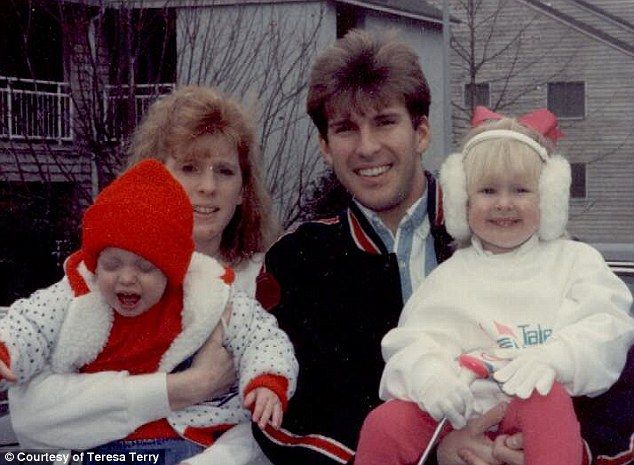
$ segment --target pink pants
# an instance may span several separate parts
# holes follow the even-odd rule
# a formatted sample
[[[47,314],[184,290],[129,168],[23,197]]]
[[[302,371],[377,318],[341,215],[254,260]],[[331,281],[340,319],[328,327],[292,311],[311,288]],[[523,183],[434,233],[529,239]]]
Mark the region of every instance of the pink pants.
[[[524,400],[517,398],[511,400],[499,429],[500,434],[524,433],[525,465],[578,465],[582,463],[583,447],[579,424],[575,415],[571,398],[560,384],[555,383],[549,393],[545,396],[535,393],[528,399]],[[381,405],[372,411],[366,418],[363,425],[355,458],[355,465],[403,465],[416,464],[429,442],[438,423],[428,414],[420,409],[415,403],[397,400],[392,400]],[[449,426],[444,433],[451,431]]]

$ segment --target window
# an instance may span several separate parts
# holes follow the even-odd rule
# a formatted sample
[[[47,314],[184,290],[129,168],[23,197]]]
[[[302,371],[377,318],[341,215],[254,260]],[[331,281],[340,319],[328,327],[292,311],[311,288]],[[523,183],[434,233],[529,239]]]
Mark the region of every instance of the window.
[[[133,9],[124,5],[107,9],[104,24],[104,32],[110,64],[109,68],[109,84],[107,89],[106,128],[110,140],[120,140],[130,134],[150,104],[160,95],[170,92],[176,79],[177,56],[176,33],[176,14],[174,8],[143,8]],[[132,77],[134,82],[133,100],[128,84]]]
[[[556,116],[563,118],[585,118],[585,82],[550,82],[548,86],[547,104],[549,110],[553,112]]]
[[[586,198],[586,163],[571,163],[571,168],[572,180],[570,192],[571,198]]]
[[[364,12],[361,8],[354,5],[337,2],[336,7],[336,34],[337,38],[341,38],[352,29],[357,28],[363,28],[365,20]]]
[[[479,105],[482,105],[488,107],[490,106],[490,96],[489,83],[479,83],[473,84],[469,83],[465,84],[464,91],[464,102],[466,108],[474,108]]]
[[[109,69],[110,75],[110,84],[125,84],[129,83],[129,73],[134,73],[134,81],[141,84],[172,83],[176,81],[176,65],[177,61],[176,42],[176,17],[174,9],[167,8],[161,9],[144,8],[132,9],[124,6],[107,10],[105,24],[105,34],[111,65]],[[131,62],[135,68],[130,70]]]
[[[24,0],[0,1],[0,58],[0,75],[4,76],[51,81],[62,81],[64,76],[63,64],[62,25],[52,13],[62,6],[55,3],[35,2]]]
[[[78,204],[81,191],[79,185],[69,182],[20,182],[2,181],[0,185],[0,229],[3,235],[0,245],[0,280],[3,284],[0,288],[0,306],[8,305],[17,299],[60,279],[63,275],[62,262],[76,247],[79,239],[77,235],[77,215],[73,213]]]

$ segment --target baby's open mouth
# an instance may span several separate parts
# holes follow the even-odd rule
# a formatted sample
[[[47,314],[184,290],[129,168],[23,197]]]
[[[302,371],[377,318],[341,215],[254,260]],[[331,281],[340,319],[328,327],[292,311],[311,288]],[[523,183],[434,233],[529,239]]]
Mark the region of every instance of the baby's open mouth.
[[[133,308],[137,305],[140,300],[141,296],[135,293],[117,293],[117,297],[121,305],[125,308]]]

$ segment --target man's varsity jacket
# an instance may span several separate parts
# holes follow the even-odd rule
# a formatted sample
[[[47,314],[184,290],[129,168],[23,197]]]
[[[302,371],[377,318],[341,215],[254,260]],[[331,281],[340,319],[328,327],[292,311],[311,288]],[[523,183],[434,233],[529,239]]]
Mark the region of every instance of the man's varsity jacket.
[[[329,220],[306,223],[280,239],[265,256],[265,271],[258,279],[258,298],[278,319],[280,326],[292,340],[300,366],[299,381],[295,395],[280,430],[253,428],[256,438],[273,463],[299,465],[346,463],[352,458],[362,423],[366,415],[381,402],[378,396],[378,386],[384,364],[379,343],[387,331],[396,326],[403,306],[399,272],[396,255],[388,251],[357,206],[352,202],[350,207],[338,217]],[[428,213],[438,262],[450,256],[449,244],[451,240],[442,223],[442,210],[437,204],[440,197],[434,179],[428,174]]]
[[[303,224],[295,231],[281,238],[266,255],[265,270],[258,279],[257,299],[277,317],[281,328],[286,331],[294,344],[300,367],[297,389],[280,430],[254,428],[254,435],[267,456],[277,465],[332,465],[352,460],[362,422],[371,409],[380,404],[377,390],[384,366],[379,343],[387,331],[396,326],[403,306],[399,272],[395,254],[389,253],[360,210],[352,202],[350,207],[336,218]],[[582,463],[600,465],[634,465],[634,347],[621,378],[609,391],[596,398],[575,398],[575,407],[588,448]],[[434,179],[427,173],[428,184],[428,212],[438,263],[451,256],[451,238],[444,229],[439,189]],[[427,461],[434,463],[435,456]]]

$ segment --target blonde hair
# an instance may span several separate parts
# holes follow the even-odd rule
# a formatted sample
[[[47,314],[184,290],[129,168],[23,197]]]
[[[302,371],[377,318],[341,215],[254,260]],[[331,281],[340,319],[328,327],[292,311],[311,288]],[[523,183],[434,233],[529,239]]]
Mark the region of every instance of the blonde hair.
[[[526,144],[514,139],[501,137],[480,142],[473,146],[466,154],[463,162],[467,185],[467,192],[472,193],[478,186],[504,174],[509,174],[525,177],[537,185],[544,164],[537,152]],[[552,150],[552,146],[543,136],[512,118],[504,118],[500,120],[484,124],[473,129],[467,136],[465,144],[476,135],[489,130],[498,129],[512,130],[530,137],[546,148],[549,155]]]
[[[234,266],[249,258],[255,253],[266,251],[273,238],[275,228],[270,211],[270,197],[263,184],[260,169],[261,155],[253,123],[245,109],[235,101],[208,87],[186,86],[160,98],[151,105],[132,137],[128,152],[130,166],[144,158],[153,158],[164,162],[170,157],[180,160],[209,157],[211,153],[211,139],[218,136],[225,137],[237,150],[243,185],[243,200],[223,232],[219,249],[220,257],[227,263]]]

